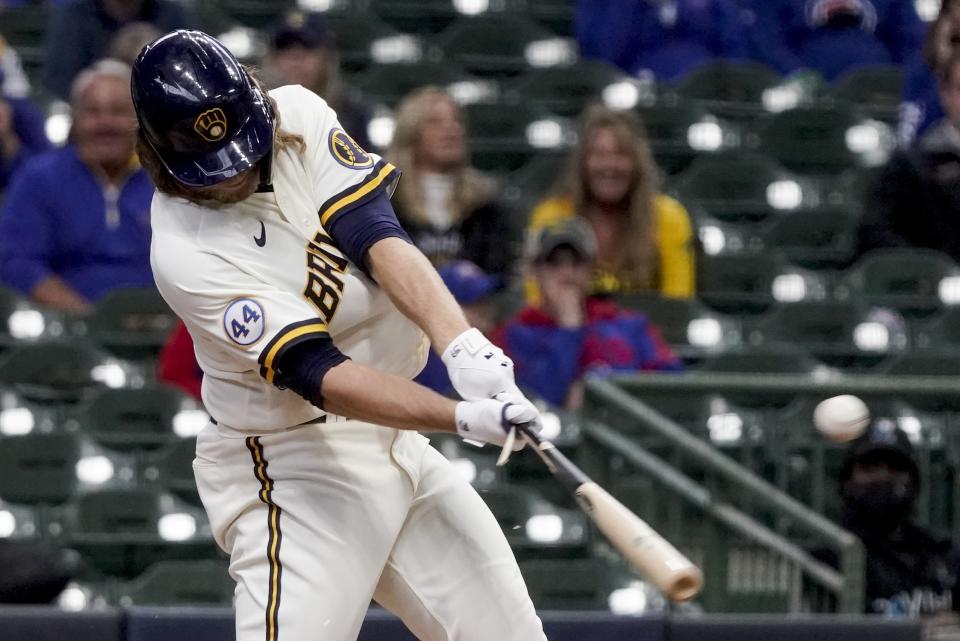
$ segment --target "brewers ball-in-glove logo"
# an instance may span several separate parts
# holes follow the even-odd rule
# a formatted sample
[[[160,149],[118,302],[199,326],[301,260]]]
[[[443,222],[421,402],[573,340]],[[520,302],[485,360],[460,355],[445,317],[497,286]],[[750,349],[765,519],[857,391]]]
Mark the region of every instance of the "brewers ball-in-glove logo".
[[[347,133],[340,129],[334,129],[330,131],[329,140],[329,146],[332,154],[338,163],[348,168],[355,169],[363,169],[373,166],[373,160]]]
[[[194,129],[201,137],[210,142],[216,142],[224,138],[227,132],[227,120],[225,114],[219,107],[215,107],[200,114],[197,118],[194,124]]]

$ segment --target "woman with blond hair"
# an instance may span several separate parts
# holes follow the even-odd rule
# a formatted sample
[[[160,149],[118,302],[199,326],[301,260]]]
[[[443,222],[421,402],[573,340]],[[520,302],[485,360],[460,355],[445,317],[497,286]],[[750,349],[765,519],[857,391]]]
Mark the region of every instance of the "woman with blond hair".
[[[600,106],[593,106],[584,113],[578,144],[571,153],[566,174],[558,185],[555,195],[541,202],[532,212],[528,230],[531,235],[541,229],[573,216],[583,217],[591,226],[598,241],[598,253],[593,282],[593,294],[629,293],[652,291],[666,297],[688,298],[693,296],[695,289],[694,249],[690,216],[679,202],[659,192],[658,171],[638,117],[629,112],[616,111]]]
[[[496,188],[494,182],[470,166],[466,144],[466,130],[462,112],[454,100],[441,88],[430,86],[413,91],[398,105],[394,139],[385,156],[405,173],[392,200],[400,221],[418,248],[438,267],[457,259],[470,260],[490,275],[503,276],[510,269],[515,252],[507,212],[495,202]]]

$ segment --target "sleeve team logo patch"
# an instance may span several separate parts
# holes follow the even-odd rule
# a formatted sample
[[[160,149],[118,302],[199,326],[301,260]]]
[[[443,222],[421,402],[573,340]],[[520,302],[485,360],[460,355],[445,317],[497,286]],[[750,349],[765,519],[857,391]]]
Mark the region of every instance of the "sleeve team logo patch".
[[[195,132],[209,142],[216,142],[224,138],[227,132],[227,120],[224,112],[218,106],[203,112],[199,115],[196,120],[193,127]]]
[[[252,299],[246,298],[241,298],[233,301],[228,305],[223,318],[223,327],[226,334],[232,341],[240,345],[245,346],[254,344],[263,336],[265,329],[264,311],[261,305]]]
[[[374,163],[372,157],[363,150],[347,133],[340,129],[334,129],[330,131],[329,140],[329,144],[330,150],[335,160],[340,164],[351,169],[362,169],[371,167]]]

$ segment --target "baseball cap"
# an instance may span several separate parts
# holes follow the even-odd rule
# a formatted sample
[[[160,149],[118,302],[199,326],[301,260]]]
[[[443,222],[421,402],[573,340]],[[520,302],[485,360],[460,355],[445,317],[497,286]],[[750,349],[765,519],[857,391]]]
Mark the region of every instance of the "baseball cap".
[[[286,14],[279,25],[274,28],[271,40],[274,50],[281,50],[292,46],[299,45],[311,49],[318,48],[327,44],[329,39],[329,34],[326,23],[321,14],[313,12],[291,11]]]
[[[527,254],[528,258],[534,261],[542,260],[558,247],[568,246],[587,259],[594,259],[597,254],[597,242],[591,226],[585,221],[575,216],[565,220],[559,221],[534,232],[528,240]]]
[[[474,263],[464,260],[457,260],[445,264],[438,270],[442,279],[459,304],[470,304],[478,301],[497,290],[500,284],[499,279],[484,272]]]
[[[874,421],[861,436],[852,442],[847,451],[840,476],[841,480],[847,479],[852,472],[853,465],[866,457],[881,456],[892,464],[908,472],[917,484],[919,480],[919,470],[914,453],[914,449],[906,433],[898,427],[892,420],[882,418]]]

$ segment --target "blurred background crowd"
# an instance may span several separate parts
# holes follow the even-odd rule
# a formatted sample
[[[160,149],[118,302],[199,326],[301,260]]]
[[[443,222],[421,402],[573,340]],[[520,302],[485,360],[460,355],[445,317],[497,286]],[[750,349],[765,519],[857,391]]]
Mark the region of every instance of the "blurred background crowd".
[[[600,412],[587,384],[633,373],[743,373],[955,376],[960,369],[960,45],[960,1],[951,0],[224,0],[0,0],[0,285],[0,338],[0,468],[23,471],[26,480],[0,476],[0,540],[45,542],[80,552],[68,558],[37,548],[39,581],[64,603],[152,602],[173,588],[172,557],[130,542],[126,556],[111,555],[105,532],[132,518],[168,542],[212,548],[192,491],[190,437],[205,420],[191,339],[155,294],[149,264],[151,186],[134,153],[130,65],[144,45],[173,28],[199,28],[219,37],[269,87],[302,83],[333,105],[345,130],[363,147],[380,153],[404,172],[392,202],[408,234],[436,266],[474,325],[494,337],[515,360],[518,383],[557,415],[553,436],[578,449],[578,412]],[[637,397],[780,492],[854,531],[868,547],[866,598],[855,609],[897,615],[937,614],[960,607],[948,598],[958,574],[951,538],[960,531],[960,511],[952,484],[957,459],[951,402],[918,406],[893,394],[876,393],[876,423],[851,447],[819,442],[810,425],[811,398],[664,391],[665,387]],[[442,451],[462,461],[503,522],[551,513],[561,529],[510,534],[538,603],[606,603],[621,577],[547,487],[533,462],[506,474],[481,455],[440,439]],[[612,452],[592,453],[627,498],[650,509],[657,494]],[[843,609],[841,597],[802,600],[776,578],[754,591],[784,596],[782,608]],[[584,583],[598,587],[580,600],[549,581],[561,560]],[[779,609],[781,601],[736,601],[733,588],[704,607]],[[452,391],[435,354],[418,380],[446,394]],[[837,552],[816,550],[823,569],[850,570]],[[732,575],[756,560],[731,548]],[[219,582],[202,595],[215,603],[225,597]],[[642,610],[662,602],[642,590]],[[684,517],[666,514],[663,522],[680,528]],[[638,604],[619,591],[621,610]]]

